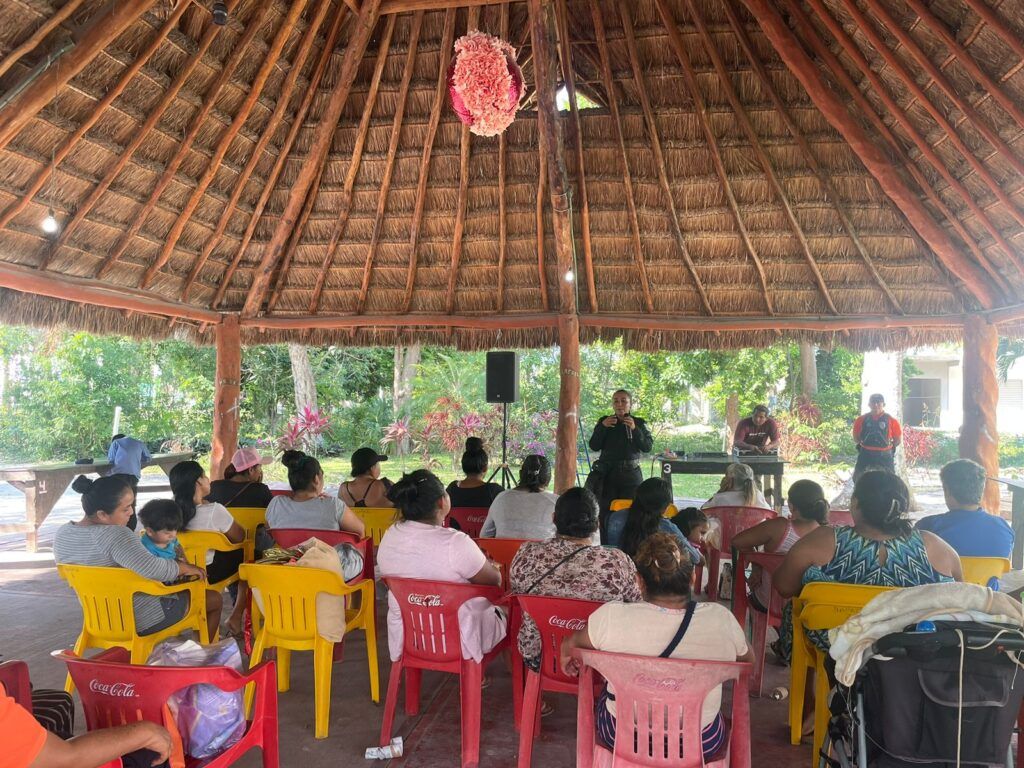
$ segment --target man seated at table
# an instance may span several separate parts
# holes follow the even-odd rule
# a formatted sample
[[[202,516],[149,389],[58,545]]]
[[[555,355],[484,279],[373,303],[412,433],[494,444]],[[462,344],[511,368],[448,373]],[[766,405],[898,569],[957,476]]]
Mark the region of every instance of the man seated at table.
[[[981,506],[986,484],[986,472],[981,465],[969,459],[959,459],[946,464],[940,474],[948,512],[926,517],[918,522],[917,527],[935,534],[947,542],[962,557],[998,557],[1009,558],[1013,547],[1014,534],[1009,524],[996,514],[990,514]]]
[[[769,409],[764,405],[756,405],[751,416],[740,421],[737,425],[734,435],[734,447],[743,453],[760,454],[766,454],[776,451],[780,443],[780,436],[777,423],[770,416]]]

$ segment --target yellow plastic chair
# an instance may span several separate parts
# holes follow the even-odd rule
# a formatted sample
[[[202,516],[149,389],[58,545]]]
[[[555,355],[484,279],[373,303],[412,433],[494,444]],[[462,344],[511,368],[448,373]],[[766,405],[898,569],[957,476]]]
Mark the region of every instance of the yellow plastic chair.
[[[260,507],[227,507],[228,511],[239,525],[245,530],[244,551],[244,558],[246,562],[253,562],[255,558],[255,540],[257,528],[261,525],[266,525],[266,508]]]
[[[362,508],[351,508],[354,514],[364,523],[365,529],[364,536],[372,538],[374,547],[378,547],[384,533],[395,521],[396,510],[390,507],[380,508],[366,507]]]
[[[169,586],[140,576],[125,568],[86,566],[65,564],[58,566],[58,573],[75,591],[83,610],[83,628],[74,646],[74,653],[80,657],[87,648],[106,649],[120,647],[130,651],[130,664],[144,664],[157,643],[190,629],[198,631],[201,644],[210,642],[205,612],[205,591],[209,585],[204,581],[195,581]],[[135,593],[162,597],[183,591],[191,593],[188,611],[180,621],[165,629],[143,636],[137,632],[132,599]],[[69,693],[74,689],[69,675],[65,688]]]
[[[792,744],[799,746],[802,734],[802,718],[808,668],[815,669],[815,720],[812,765],[817,766],[819,753],[823,743],[829,719],[828,699],[829,685],[824,665],[826,654],[810,642],[806,635],[806,630],[826,630],[841,626],[846,620],[860,612],[867,603],[878,595],[895,588],[819,582],[814,582],[804,586],[799,596],[792,600],[794,638],[791,665],[791,690],[789,714]]]
[[[617,499],[610,502],[609,511],[612,512],[620,511],[629,508],[632,504],[632,500],[628,499]],[[674,504],[670,504],[666,509],[662,517],[670,518],[678,514],[678,509]]]
[[[359,595],[359,608],[346,610],[346,634],[360,628],[365,632],[371,694],[374,703],[379,703],[379,679],[374,608],[374,581],[365,579],[348,585],[336,574],[326,570],[296,566],[247,564],[241,567],[240,576],[261,599],[262,609],[254,598],[252,605],[253,627],[258,626],[250,662],[250,669],[258,665],[267,648],[276,647],[278,682],[278,691],[285,692],[290,688],[290,655],[292,651],[314,651],[315,738],[322,739],[328,737],[332,670],[334,643],[323,639],[317,632],[316,609],[316,596],[321,593],[343,597]]]
[[[207,552],[228,552],[244,550],[245,542],[231,543],[224,534],[212,531],[180,531],[177,537],[188,562],[201,568],[207,568]],[[216,583],[208,583],[208,589],[219,592],[238,581],[239,577],[236,573]]]
[[[990,557],[960,557],[964,582],[988,587],[991,578],[999,579],[1004,574],[1011,570],[1011,563],[1008,558]]]

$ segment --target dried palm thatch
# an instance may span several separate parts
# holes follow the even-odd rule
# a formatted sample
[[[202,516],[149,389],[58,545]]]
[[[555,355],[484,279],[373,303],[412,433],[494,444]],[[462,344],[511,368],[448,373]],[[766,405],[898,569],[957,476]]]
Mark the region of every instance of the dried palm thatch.
[[[0,320],[152,336],[178,334],[207,343],[222,313],[241,313],[244,341],[303,339],[310,343],[389,344],[408,339],[473,348],[554,344],[560,285],[549,200],[541,183],[550,152],[539,140],[535,93],[528,93],[517,120],[501,139],[470,136],[447,106],[444,80],[454,38],[473,25],[517,44],[530,91],[536,78],[525,2],[454,8],[445,0],[362,0],[358,14],[339,0],[231,0],[229,25],[217,27],[201,4],[185,0],[67,0],[57,6],[0,0],[0,287]],[[1016,306],[1024,281],[1024,0],[775,0],[554,0],[560,63],[557,81],[599,106],[563,114],[576,260],[576,292],[584,341],[622,335],[640,350],[750,346],[788,337],[859,347],[895,347],[957,337],[964,313]],[[837,114],[814,88],[815,81],[847,106]],[[61,228],[49,235],[39,225],[51,209]],[[789,35],[795,45],[780,54],[777,42]]]

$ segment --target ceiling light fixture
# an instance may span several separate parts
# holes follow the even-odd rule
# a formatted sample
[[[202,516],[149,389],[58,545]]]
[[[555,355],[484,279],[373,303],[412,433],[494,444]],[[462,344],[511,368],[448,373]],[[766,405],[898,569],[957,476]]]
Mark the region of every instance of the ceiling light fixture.
[[[574,273],[572,269],[569,269],[565,274],[564,278],[566,282],[570,283],[574,282],[575,277]]]
[[[58,231],[59,227],[58,221],[55,217],[52,207],[48,212],[47,216],[41,221],[41,227],[44,233],[49,234],[54,234]]]
[[[224,26],[227,24],[228,16],[228,10],[226,4],[222,0],[218,0],[212,4],[212,14],[214,23],[219,26]]]

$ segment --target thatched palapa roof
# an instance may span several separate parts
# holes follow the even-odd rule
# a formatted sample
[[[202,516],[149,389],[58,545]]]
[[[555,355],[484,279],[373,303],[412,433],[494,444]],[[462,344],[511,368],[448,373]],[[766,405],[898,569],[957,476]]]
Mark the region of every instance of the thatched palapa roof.
[[[183,332],[203,341],[222,313],[241,313],[245,339],[375,344],[407,339],[480,347],[552,344],[562,275],[553,251],[552,210],[545,179],[553,149],[540,140],[528,4],[469,0],[459,9],[444,0],[228,0],[229,23],[217,27],[204,0],[0,0],[0,288],[0,319],[153,335]],[[1024,150],[1024,0],[552,0],[559,82],[599,107],[561,113],[572,214],[582,339],[625,335],[628,345],[645,349],[765,344],[787,335],[861,346],[912,344],[956,335],[964,313],[989,312],[992,320],[1017,321],[1024,278]],[[463,128],[448,105],[445,78],[455,39],[471,27],[500,35],[516,46],[528,87],[518,118],[502,138],[478,138]],[[51,207],[61,228],[49,235],[39,225]]]

